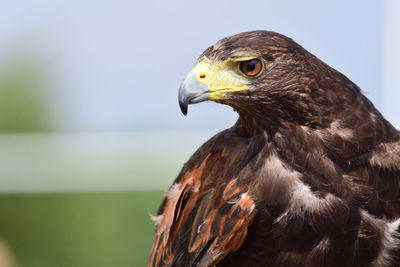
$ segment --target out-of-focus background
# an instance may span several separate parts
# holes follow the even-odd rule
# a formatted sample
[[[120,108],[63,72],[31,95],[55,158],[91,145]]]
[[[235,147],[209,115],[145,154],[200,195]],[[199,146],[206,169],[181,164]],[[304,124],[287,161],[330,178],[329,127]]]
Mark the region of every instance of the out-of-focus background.
[[[177,90],[181,81],[204,49],[223,37],[244,31],[262,29],[277,31],[293,38],[311,52],[346,75],[361,87],[373,102],[396,127],[400,127],[400,15],[400,2],[396,0],[377,1],[369,0],[242,1],[87,1],[2,1],[0,7],[0,267],[32,267],[145,266],[155,229],[148,213],[155,213],[165,191],[174,179],[182,165],[200,144],[219,131],[232,125],[237,115],[228,107],[208,102],[191,106],[187,118],[181,114],[177,102]]]

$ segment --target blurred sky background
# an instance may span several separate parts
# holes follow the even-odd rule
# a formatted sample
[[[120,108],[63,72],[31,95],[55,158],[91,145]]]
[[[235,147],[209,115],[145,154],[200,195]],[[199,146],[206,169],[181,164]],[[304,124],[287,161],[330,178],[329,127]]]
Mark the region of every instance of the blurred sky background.
[[[231,126],[238,117],[230,107],[208,102],[190,106],[187,118],[181,114],[177,99],[179,85],[202,51],[223,37],[245,31],[261,29],[276,31],[291,37],[316,56],[344,74],[361,87],[376,106],[396,127],[400,127],[400,4],[399,0],[344,0],[326,1],[314,0],[250,1],[112,1],[62,1],[40,0],[34,1],[0,1],[0,193],[0,218],[9,218],[0,223],[0,235],[16,254],[17,266],[56,266],[77,266],[133,266],[144,266],[153,228],[146,211],[155,212],[163,192],[175,177],[183,164],[199,145],[219,131]],[[101,244],[102,237],[118,242],[120,246],[110,241],[110,247],[92,248],[91,243]],[[0,267],[11,266],[2,264],[2,242],[0,238]],[[112,225],[116,232],[105,232],[108,223]],[[113,257],[98,257],[99,251],[102,256],[113,250]],[[43,238],[49,228],[54,235]],[[31,241],[43,239],[39,247]],[[94,228],[100,220],[105,224]],[[128,243],[133,239],[140,243]],[[103,192],[113,192],[106,196]]]
[[[177,102],[177,91],[184,76],[194,65],[197,57],[204,49],[223,37],[248,30],[265,29],[279,32],[291,37],[315,55],[346,75],[363,89],[371,100],[395,126],[399,127],[399,56],[399,2],[366,0],[346,1],[255,1],[248,5],[238,1],[57,1],[6,1],[0,6],[0,131],[5,133],[32,132],[46,132],[41,135],[3,135],[0,140],[4,145],[0,155],[8,163],[0,168],[0,174],[5,173],[7,178],[1,180],[1,191],[59,191],[157,188],[162,189],[168,185],[184,162],[198,146],[213,134],[232,125],[238,116],[229,107],[209,102],[191,106],[187,118],[181,114]],[[155,166],[169,166],[167,173],[142,163],[152,161]],[[16,168],[23,162],[24,168]]]
[[[0,174],[7,172],[7,178],[1,181],[1,191],[53,191],[164,188],[169,184],[182,164],[198,146],[213,134],[232,125],[238,116],[229,107],[209,102],[191,106],[187,118],[181,114],[177,102],[178,87],[187,72],[193,67],[197,57],[204,49],[223,37],[248,30],[265,29],[279,32],[293,38],[312,53],[343,73],[362,88],[373,102],[395,126],[399,127],[399,57],[399,2],[366,0],[344,1],[255,1],[248,5],[238,1],[57,1],[43,0],[39,1],[8,1],[0,5],[0,90],[0,131],[7,133],[24,132],[45,132],[45,135],[5,135],[0,140],[4,145],[0,155],[8,163],[0,169]],[[170,169],[164,175],[160,168],[149,168],[144,162],[150,162],[153,158],[160,159]],[[115,172],[123,174],[114,179],[109,179]],[[27,168],[14,168],[22,163]],[[32,146],[27,151],[26,141]],[[172,152],[172,157],[162,158]]]
[[[385,43],[385,28],[389,35],[398,34],[398,25],[385,19],[393,9],[384,10],[384,1],[365,0],[345,1],[320,1],[316,0],[296,1],[253,1],[251,5],[236,1],[89,1],[43,1],[3,1],[0,11],[0,58],[2,63],[25,56],[33,57],[46,73],[51,91],[51,114],[47,117],[50,128],[59,131],[91,131],[196,130],[218,130],[230,126],[236,118],[230,108],[207,103],[191,107],[188,119],[182,117],[177,104],[177,89],[184,76],[193,66],[198,55],[207,47],[223,37],[245,31],[259,29],[273,30],[291,37],[315,55],[345,74],[362,88],[379,108],[383,110],[384,62],[385,49],[391,49]]]

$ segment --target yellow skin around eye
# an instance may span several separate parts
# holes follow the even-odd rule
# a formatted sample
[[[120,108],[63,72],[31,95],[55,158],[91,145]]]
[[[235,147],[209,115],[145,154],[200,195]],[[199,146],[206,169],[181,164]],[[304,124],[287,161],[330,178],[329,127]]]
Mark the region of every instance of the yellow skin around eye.
[[[194,72],[198,81],[208,87],[210,93],[209,98],[211,100],[220,100],[226,98],[226,93],[237,92],[245,90],[248,88],[248,78],[253,78],[258,77],[262,73],[264,66],[262,62],[262,68],[259,74],[252,76],[248,76],[240,70],[240,62],[254,59],[257,57],[247,57],[245,58],[231,59],[214,64],[206,60],[202,60],[193,68],[193,72]]]

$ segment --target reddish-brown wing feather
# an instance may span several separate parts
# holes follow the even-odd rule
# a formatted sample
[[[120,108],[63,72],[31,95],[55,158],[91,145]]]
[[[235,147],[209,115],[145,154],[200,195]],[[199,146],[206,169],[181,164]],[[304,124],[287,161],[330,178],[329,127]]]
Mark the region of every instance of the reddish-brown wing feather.
[[[157,230],[148,266],[191,266],[198,264],[197,266],[207,266],[214,265],[230,252],[235,251],[240,247],[247,235],[247,227],[253,220],[255,204],[247,192],[247,186],[240,183],[238,179],[222,179],[226,159],[223,152],[209,153],[201,163],[195,165],[191,170],[187,171],[179,181],[173,185],[167,194],[161,220]]]

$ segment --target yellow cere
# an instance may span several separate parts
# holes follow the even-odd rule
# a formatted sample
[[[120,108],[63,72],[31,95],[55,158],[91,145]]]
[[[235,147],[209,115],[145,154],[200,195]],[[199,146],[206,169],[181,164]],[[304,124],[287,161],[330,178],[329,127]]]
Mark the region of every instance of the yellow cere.
[[[204,84],[208,87],[210,92],[213,92],[209,96],[209,100],[217,100],[225,98],[226,93],[242,91],[249,87],[245,85],[246,81],[241,75],[238,75],[236,66],[238,60],[229,60],[220,62],[216,64],[213,64],[206,60],[201,60],[193,69],[193,70],[199,82]]]

